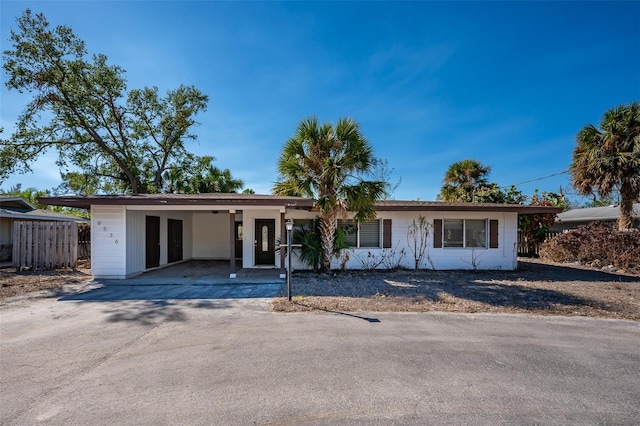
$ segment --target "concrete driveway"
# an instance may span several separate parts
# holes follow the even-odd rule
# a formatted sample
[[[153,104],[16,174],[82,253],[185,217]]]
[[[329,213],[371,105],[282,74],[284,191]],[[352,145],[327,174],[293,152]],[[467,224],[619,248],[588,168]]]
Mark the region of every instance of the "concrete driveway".
[[[637,424],[640,415],[640,326],[636,322],[592,319],[503,315],[364,313],[273,314],[268,310],[269,297],[235,297],[231,288],[214,297],[214,286],[145,284],[134,289],[149,297],[127,297],[126,286],[110,286],[80,295],[20,301],[0,307],[0,424],[121,424],[130,425],[183,424],[619,424]],[[277,288],[271,284],[256,284],[247,294],[268,295]]]

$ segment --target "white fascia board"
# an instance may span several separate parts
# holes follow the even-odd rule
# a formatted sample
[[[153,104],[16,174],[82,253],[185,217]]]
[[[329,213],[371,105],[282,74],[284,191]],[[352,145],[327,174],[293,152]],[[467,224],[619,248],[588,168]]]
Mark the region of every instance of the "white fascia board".
[[[187,212],[192,211],[235,211],[236,213],[240,210],[271,210],[279,212],[282,207],[280,206],[266,206],[262,205],[258,206],[250,205],[251,206],[227,205],[125,205],[127,210],[163,211],[183,211]]]

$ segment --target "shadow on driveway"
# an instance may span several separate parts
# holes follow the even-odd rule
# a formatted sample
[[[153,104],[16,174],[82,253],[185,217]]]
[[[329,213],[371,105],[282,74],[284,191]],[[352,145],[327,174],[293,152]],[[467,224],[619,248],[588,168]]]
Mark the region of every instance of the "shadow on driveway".
[[[95,280],[88,283],[88,290],[78,293],[59,292],[55,296],[60,301],[68,301],[85,303],[106,302],[103,313],[107,315],[107,322],[133,322],[145,325],[152,325],[167,321],[172,322],[187,321],[186,310],[194,308],[208,310],[225,309],[239,306],[238,302],[247,305],[252,303],[258,307],[262,307],[262,299],[272,299],[283,285],[283,280],[278,279],[273,271],[263,271],[232,279],[218,273],[212,274],[211,262],[187,262],[130,279],[120,280]],[[268,301],[263,304],[268,307]]]
[[[271,298],[275,296],[282,285],[282,282],[260,283],[214,284],[196,284],[192,283],[180,284],[167,284],[159,285],[149,284],[127,285],[110,281],[95,281],[98,287],[82,293],[62,296],[59,300],[66,301],[106,302],[119,301],[138,301],[142,300],[151,301],[182,300],[217,300],[263,298]]]
[[[152,325],[164,322],[183,322],[188,320],[187,311],[191,309],[208,310],[219,310],[233,308],[238,306],[238,302],[244,305],[253,305],[259,309],[268,309],[268,301],[276,295],[283,283],[236,284],[232,285],[211,284],[207,285],[190,284],[176,285],[126,285],[107,283],[95,283],[100,286],[81,293],[59,295],[57,300],[85,303],[105,303],[103,312],[106,316],[106,321],[110,323],[135,323],[145,325]]]

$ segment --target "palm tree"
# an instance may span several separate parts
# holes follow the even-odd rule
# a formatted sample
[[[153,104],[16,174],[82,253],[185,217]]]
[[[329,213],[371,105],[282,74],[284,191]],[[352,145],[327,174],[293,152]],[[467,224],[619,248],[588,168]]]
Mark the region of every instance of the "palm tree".
[[[314,198],[317,207],[320,212],[320,234],[322,246],[322,260],[320,270],[328,271],[334,250],[335,238],[338,218],[346,218],[348,210],[354,212],[356,222],[364,221],[375,217],[374,203],[381,198],[385,188],[385,182],[365,180],[361,177],[370,171],[373,159],[373,149],[360,131],[358,123],[349,118],[339,119],[334,127],[330,122],[320,125],[316,117],[310,117],[300,123],[294,136],[286,142],[278,162],[279,181],[274,184],[273,190],[275,194]]]
[[[621,105],[605,112],[601,120],[599,129],[590,124],[583,127],[577,135],[577,145],[574,150],[570,172],[572,176],[572,184],[581,195],[591,195],[597,192],[602,198],[610,195],[615,189],[619,190],[621,198],[620,211],[618,226],[620,230],[632,228],[632,215],[633,203],[640,197],[640,105],[637,101],[627,105]]]
[[[466,202],[470,202],[474,201],[474,193],[480,188],[487,185],[487,177],[491,170],[490,166],[484,166],[479,161],[472,159],[466,159],[451,164],[445,173],[444,184],[441,188],[439,198],[444,201],[451,202],[461,201]]]

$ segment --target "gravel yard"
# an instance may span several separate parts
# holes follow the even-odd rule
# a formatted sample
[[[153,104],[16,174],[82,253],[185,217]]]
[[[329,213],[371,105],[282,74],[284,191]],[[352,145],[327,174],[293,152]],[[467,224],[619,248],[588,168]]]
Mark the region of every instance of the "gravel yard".
[[[417,312],[436,311],[470,313],[479,312],[601,317],[640,321],[640,276],[590,269],[573,265],[547,264],[533,259],[520,259],[518,271],[373,271],[353,271],[320,275],[309,272],[294,272],[293,277],[293,302],[286,300],[286,286],[283,286],[271,305],[272,310],[278,312],[330,311],[348,312],[361,311],[378,311]],[[92,279],[87,265],[81,265],[76,271],[24,271],[17,274],[13,268],[0,269],[0,299],[8,300],[16,296],[37,297],[49,297],[74,286],[74,291],[84,291],[81,284]]]
[[[611,273],[569,265],[546,264],[533,259],[520,259],[518,271],[446,271],[346,272],[321,275],[305,272],[293,273],[293,299],[290,303],[286,297],[286,286],[272,303],[272,310],[283,312],[318,311],[399,311],[414,312],[437,311],[456,312],[529,313],[539,315],[554,315],[604,317],[640,321],[640,277],[618,273]]]

